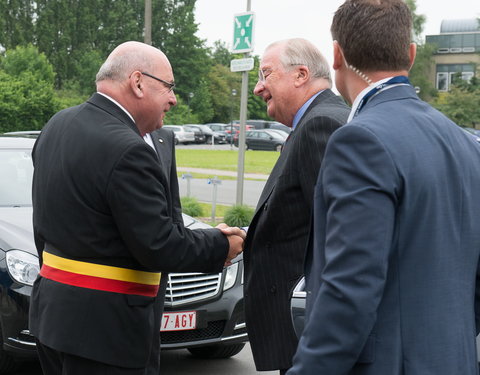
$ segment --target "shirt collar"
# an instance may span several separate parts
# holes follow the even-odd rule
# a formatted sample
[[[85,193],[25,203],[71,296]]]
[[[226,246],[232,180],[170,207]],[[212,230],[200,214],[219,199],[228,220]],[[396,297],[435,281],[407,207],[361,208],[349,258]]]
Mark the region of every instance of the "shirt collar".
[[[99,94],[103,96],[111,101],[123,110],[131,119],[135,124],[135,121],[130,113],[119,103],[114,99],[109,96],[108,95],[101,92],[96,92]]]
[[[307,109],[317,96],[325,90],[322,90],[312,96],[309,100],[302,105],[294,117],[292,124],[292,129],[293,131],[296,127],[298,123],[303,116]]]
[[[386,82],[392,78],[394,77],[388,77],[373,83],[365,88],[360,93],[356,98],[352,106],[351,111],[348,118],[347,123],[351,121],[352,120],[361,101],[364,96],[373,88],[381,84]]]

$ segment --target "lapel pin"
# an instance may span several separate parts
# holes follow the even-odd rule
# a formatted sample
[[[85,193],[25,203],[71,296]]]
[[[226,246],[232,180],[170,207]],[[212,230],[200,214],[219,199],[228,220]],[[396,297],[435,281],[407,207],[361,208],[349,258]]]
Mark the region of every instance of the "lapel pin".
[[[163,143],[163,139],[161,138],[159,138],[159,142],[162,143]]]

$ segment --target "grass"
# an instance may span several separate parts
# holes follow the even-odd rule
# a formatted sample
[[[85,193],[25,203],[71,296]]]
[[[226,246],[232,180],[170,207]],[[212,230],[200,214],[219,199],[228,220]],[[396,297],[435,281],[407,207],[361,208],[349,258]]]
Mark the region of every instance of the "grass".
[[[236,171],[238,163],[238,150],[209,150],[187,149],[176,149],[176,160],[177,166],[184,167],[215,169],[230,171]],[[249,150],[245,152],[245,173],[271,174],[270,173],[280,154],[279,152],[265,151],[257,151]]]

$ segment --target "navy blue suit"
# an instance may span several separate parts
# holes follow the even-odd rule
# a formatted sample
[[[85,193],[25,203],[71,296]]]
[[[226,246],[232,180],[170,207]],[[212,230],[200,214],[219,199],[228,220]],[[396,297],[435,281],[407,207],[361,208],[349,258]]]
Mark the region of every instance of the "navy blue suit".
[[[308,250],[306,262],[307,300],[307,323],[289,374],[336,375],[478,375],[475,345],[479,316],[478,293],[480,238],[480,145],[443,115],[418,99],[412,86],[398,86],[381,92],[372,98],[352,121],[335,132],[328,143],[314,194],[313,246]]]

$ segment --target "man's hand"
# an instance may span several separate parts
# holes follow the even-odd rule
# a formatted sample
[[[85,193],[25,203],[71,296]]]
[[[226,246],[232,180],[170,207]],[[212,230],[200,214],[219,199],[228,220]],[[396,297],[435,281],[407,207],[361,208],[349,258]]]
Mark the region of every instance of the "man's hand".
[[[243,250],[244,241],[246,237],[246,232],[240,228],[236,227],[229,227],[225,224],[221,222],[216,228],[220,229],[227,238],[229,242],[229,250],[225,264],[225,266],[232,265],[231,260],[238,256]]]

